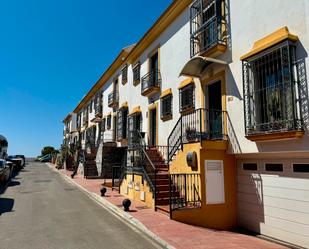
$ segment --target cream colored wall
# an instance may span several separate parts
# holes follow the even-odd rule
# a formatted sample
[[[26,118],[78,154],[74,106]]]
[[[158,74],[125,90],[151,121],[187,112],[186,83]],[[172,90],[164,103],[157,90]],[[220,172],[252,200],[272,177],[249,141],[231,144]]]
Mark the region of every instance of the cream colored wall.
[[[297,45],[297,52],[300,57],[305,57],[307,73],[308,71],[307,51],[309,47],[308,33],[309,23],[308,17],[309,11],[309,3],[304,0],[291,1],[287,0],[262,0],[258,1],[250,0],[245,2],[240,0],[229,1],[228,11],[230,15],[230,33],[229,46],[225,53],[217,58],[227,61],[229,65],[225,67],[226,73],[227,109],[230,119],[233,132],[228,133],[234,144],[230,148],[230,153],[242,154],[264,152],[309,152],[309,137],[308,132],[300,139],[260,142],[252,142],[245,138],[243,105],[242,68],[240,57],[251,49],[255,41],[271,33],[284,26],[289,28],[290,32],[299,36],[300,41]],[[173,93],[173,119],[164,122],[159,118],[158,126],[159,136],[158,144],[165,145],[168,137],[179,117],[179,106],[178,85],[184,78],[179,76],[180,71],[190,57],[190,46],[189,9],[187,9],[151,44],[137,60],[141,62],[141,77],[148,72],[148,55],[155,49],[159,47],[159,57],[162,80],[162,91],[171,88]],[[104,93],[103,102],[103,109],[104,115],[112,111],[108,106],[107,102],[108,94],[112,92],[112,81],[115,76],[119,76],[119,103],[128,102],[129,106],[129,112],[136,106],[141,106],[143,122],[143,131],[148,132],[148,108],[151,103],[159,100],[159,94],[149,98],[141,96],[141,84],[133,86],[132,64],[128,64],[128,82],[122,86],[121,77],[121,66],[102,88]],[[196,108],[203,107],[202,103],[201,86],[199,80],[195,78],[196,86],[195,96],[196,100]],[[213,73],[222,70],[222,66],[214,66]],[[306,124],[309,128],[309,116],[307,111]],[[157,109],[160,113],[160,103]]]
[[[288,27],[291,33],[299,36],[300,41],[297,45],[297,52],[300,57],[305,57],[307,75],[309,71],[307,53],[309,50],[308,30],[309,26],[308,13],[309,15],[309,2],[305,0],[289,1],[291,0],[261,0],[257,1],[253,0],[244,1],[240,0],[229,1],[230,5],[231,35],[231,47],[221,58],[229,62],[227,76],[227,91],[228,97],[232,97],[232,100],[227,102],[227,109],[237,136],[238,143],[240,144],[240,153],[250,153],[280,151],[282,152],[293,151],[304,151],[309,152],[309,137],[308,130],[304,137],[300,139],[260,142],[256,143],[250,141],[245,138],[244,122],[243,103],[242,70],[242,65],[240,59],[241,56],[250,51],[255,41],[271,33],[284,26]],[[307,112],[307,128],[308,126],[308,110]]]

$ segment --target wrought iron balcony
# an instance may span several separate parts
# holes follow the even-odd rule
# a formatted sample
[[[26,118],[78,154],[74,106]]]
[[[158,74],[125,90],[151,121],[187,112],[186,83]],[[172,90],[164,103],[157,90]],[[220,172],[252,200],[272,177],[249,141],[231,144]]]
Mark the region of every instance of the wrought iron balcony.
[[[191,39],[190,37],[191,49],[191,57],[198,55],[205,55],[209,56],[211,55],[215,56],[222,53],[226,50],[227,42],[227,30],[226,17],[224,13],[224,1],[220,0],[196,0],[192,5],[190,9]]]
[[[114,91],[108,95],[108,106],[114,108],[112,107],[117,107],[119,102],[119,96],[118,91]]]
[[[144,76],[142,77],[141,82],[141,94],[144,96],[149,96],[151,95],[159,92],[161,87],[161,75],[159,70],[152,70]]]
[[[99,104],[97,104],[95,108],[95,117],[100,118],[102,118],[103,112],[103,106]]]
[[[202,108],[195,111],[181,116],[177,122],[170,135],[168,138],[168,146],[169,150],[168,155],[168,160],[170,161],[174,155],[183,144],[198,142],[201,142],[207,140],[227,140],[228,137],[226,128],[227,126],[227,111],[207,109]]]

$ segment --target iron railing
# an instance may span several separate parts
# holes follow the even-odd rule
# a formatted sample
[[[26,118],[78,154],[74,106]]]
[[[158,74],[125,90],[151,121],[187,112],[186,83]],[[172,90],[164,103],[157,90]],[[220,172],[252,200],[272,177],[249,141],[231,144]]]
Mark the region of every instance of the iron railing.
[[[99,104],[97,104],[95,108],[95,116],[98,117],[102,117],[103,110],[103,106]]]
[[[156,206],[156,192],[157,170],[155,166],[149,157],[147,153],[147,146],[144,137],[144,133],[142,133],[138,130],[134,130],[136,131],[130,131],[129,134],[129,139],[130,143],[128,148],[128,152],[133,153],[133,168],[136,168],[140,169],[143,175],[148,183],[149,184],[150,190],[153,194],[154,201],[155,203],[155,208]],[[132,139],[130,141],[130,136]]]
[[[180,148],[184,144],[192,142],[200,142],[204,140],[227,140],[227,132],[225,128],[226,127],[225,123],[227,119],[227,112],[220,110],[212,110],[201,108],[202,109],[197,109],[191,113],[187,114],[181,116],[177,122],[168,138],[168,162],[170,162],[175,154]]]
[[[190,12],[190,30],[191,36],[190,40],[191,46],[191,57],[206,52],[210,49],[217,45],[221,44],[226,46],[227,42],[227,29],[225,13],[225,6],[224,1],[220,0],[197,0],[191,5]]]
[[[170,174],[169,179],[170,201],[170,215],[172,215],[172,211],[179,209],[188,208],[201,208],[201,179],[199,173],[191,173],[189,174]]]
[[[161,75],[159,70],[152,70],[144,76],[142,77],[141,82],[142,82],[141,87],[141,92],[142,94],[146,92],[148,90],[154,87],[160,88],[161,84]]]
[[[113,92],[108,95],[108,106],[111,107],[117,105],[119,100],[119,96],[118,91],[116,91],[114,90]]]

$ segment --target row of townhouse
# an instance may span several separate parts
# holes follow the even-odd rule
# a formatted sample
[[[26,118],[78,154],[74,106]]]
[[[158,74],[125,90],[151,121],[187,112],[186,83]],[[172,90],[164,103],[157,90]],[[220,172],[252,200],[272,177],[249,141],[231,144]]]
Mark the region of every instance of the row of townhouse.
[[[64,141],[68,144],[75,144],[85,155],[85,163],[80,163],[79,172],[86,177],[113,178],[113,187],[118,187],[121,194],[143,202],[150,207],[168,213],[172,219],[196,225],[219,229],[230,229],[242,227],[255,232],[304,247],[309,247],[309,144],[308,85],[306,77],[309,46],[309,3],[304,0],[258,0],[174,0],[137,44],[122,49],[118,56],[73,111],[65,118]]]

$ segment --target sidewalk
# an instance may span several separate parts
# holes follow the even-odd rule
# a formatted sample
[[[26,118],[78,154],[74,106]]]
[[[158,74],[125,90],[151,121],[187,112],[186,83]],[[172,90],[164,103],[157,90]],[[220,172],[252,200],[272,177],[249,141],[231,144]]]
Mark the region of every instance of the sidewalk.
[[[155,211],[147,207],[141,202],[131,200],[132,204],[130,208],[129,217],[130,215],[142,223],[147,229],[173,247],[181,249],[194,248],[214,248],[245,249],[243,248],[258,249],[262,248],[268,249],[287,248],[255,237],[226,231],[220,231],[189,225],[175,221],[169,219],[169,216]],[[123,212],[122,203],[124,197],[117,192],[107,188],[106,198],[100,197],[100,190],[102,182],[102,179],[87,180],[78,175],[72,180],[70,176],[72,172],[65,172],[65,170],[59,170],[60,173],[67,175],[67,179],[74,182],[91,193],[96,194],[96,199],[100,200],[104,199],[119,209],[116,213],[122,213],[126,214],[125,217],[128,217],[128,213]],[[54,168],[54,165],[50,164],[48,165]],[[125,216],[121,215],[123,219]]]

